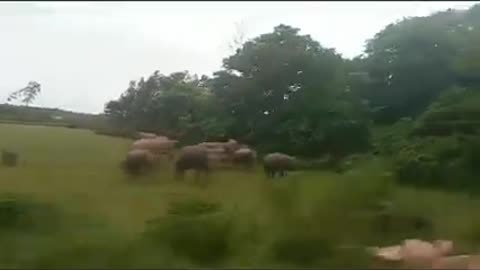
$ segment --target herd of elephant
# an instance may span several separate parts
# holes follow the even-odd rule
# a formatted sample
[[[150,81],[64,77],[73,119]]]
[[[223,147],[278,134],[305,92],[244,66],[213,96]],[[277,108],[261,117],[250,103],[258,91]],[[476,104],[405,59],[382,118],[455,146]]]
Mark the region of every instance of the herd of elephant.
[[[205,142],[194,145],[183,146],[175,156],[175,146],[178,141],[170,139],[166,136],[162,136],[151,133],[138,132],[137,139],[132,144],[123,162],[123,166],[127,173],[134,174],[145,172],[152,168],[159,160],[161,156],[166,156],[170,162],[174,161],[174,167],[175,175],[182,177],[185,171],[190,170],[194,170],[198,174],[202,173],[207,174],[213,168],[217,168],[223,166],[229,166],[241,169],[250,169],[254,167],[257,162],[257,154],[255,150],[248,146],[231,139],[226,142]],[[296,166],[296,159],[286,154],[276,152],[267,154],[262,158],[264,171],[268,177],[284,176],[287,171],[294,170]]]

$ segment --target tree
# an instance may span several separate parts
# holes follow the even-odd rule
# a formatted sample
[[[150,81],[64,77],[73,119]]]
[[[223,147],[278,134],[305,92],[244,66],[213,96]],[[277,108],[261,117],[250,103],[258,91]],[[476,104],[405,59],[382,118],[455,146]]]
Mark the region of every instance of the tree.
[[[142,78],[137,82],[134,81],[130,82],[129,88],[123,93],[119,99],[108,102],[105,107],[105,112],[116,126],[124,128],[161,133],[167,135],[179,137],[191,137],[193,133],[199,140],[205,138],[207,131],[207,126],[200,124],[210,118],[206,115],[217,107],[210,102],[211,96],[210,90],[204,86],[209,79],[204,75],[200,78],[196,75],[190,75],[187,71],[181,72],[176,72],[166,76],[157,71],[146,80]]]
[[[343,60],[334,50],[324,48],[308,35],[299,35],[299,29],[284,25],[278,25],[273,31],[241,44],[234,54],[224,59],[223,69],[215,73],[213,78],[201,77],[184,72],[176,72],[166,76],[156,72],[147,79],[141,79],[137,82],[131,82],[129,87],[118,100],[111,101],[105,105],[105,113],[118,126],[147,131],[157,132],[178,137],[183,143],[231,137],[241,141],[259,146],[261,151],[282,151],[294,154],[307,155],[316,155],[324,153],[339,153],[358,150],[358,145],[365,146],[368,135],[363,124],[362,107],[357,97],[348,92]],[[352,136],[348,140],[357,145],[347,150],[339,146],[348,144],[340,141],[346,138],[337,135],[339,129]]]
[[[367,72],[370,79],[368,86],[363,85],[361,90],[363,97],[370,100],[371,106],[384,109],[376,115],[376,120],[388,123],[394,122],[402,117],[415,117],[424,112],[431,102],[445,90],[458,83],[459,76],[455,70],[455,65],[462,66],[457,59],[462,54],[471,60],[475,59],[475,41],[469,38],[471,30],[480,28],[480,4],[466,11],[450,10],[436,13],[427,17],[407,18],[394,24],[390,24],[367,42],[363,71]],[[474,61],[463,61],[464,68],[475,66]],[[464,79],[470,77],[463,69]]]
[[[459,84],[469,87],[480,87],[480,49],[478,45],[480,41],[480,29],[476,30],[472,29],[471,33],[469,33],[466,44],[462,49],[459,55],[454,64],[455,70],[458,76]]]
[[[8,102],[19,99],[27,106],[31,103],[33,102],[36,97],[41,91],[41,86],[38,82],[34,81],[30,81],[27,86],[10,94],[10,95],[7,99]]]
[[[345,100],[351,97],[346,93],[345,74],[342,58],[334,50],[324,48],[308,35],[299,35],[299,29],[284,25],[279,25],[270,33],[265,34],[245,43],[235,54],[223,60],[224,69],[214,74],[212,89],[224,110],[224,115],[234,120],[228,130],[230,136],[258,145],[266,151],[275,150],[306,155],[322,153],[329,151],[326,139],[326,133],[334,121],[350,119],[358,114],[353,113],[353,107]]]

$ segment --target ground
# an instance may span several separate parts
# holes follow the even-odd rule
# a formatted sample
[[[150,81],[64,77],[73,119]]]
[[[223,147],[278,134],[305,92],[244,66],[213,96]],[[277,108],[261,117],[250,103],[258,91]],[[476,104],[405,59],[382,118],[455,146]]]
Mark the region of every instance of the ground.
[[[149,266],[154,267],[169,266],[198,265],[193,255],[178,254],[162,249],[164,255],[151,255],[150,247],[138,243],[148,221],[160,217],[167,217],[169,203],[193,198],[221,204],[236,222],[225,261],[205,263],[220,266],[280,266],[299,265],[359,267],[366,263],[360,250],[367,245],[393,244],[406,237],[442,238],[455,240],[459,249],[472,250],[480,240],[480,214],[476,210],[480,204],[478,200],[461,195],[435,191],[409,189],[396,186],[384,162],[378,159],[366,159],[344,174],[318,171],[298,172],[276,182],[268,181],[259,168],[252,172],[236,170],[214,171],[207,187],[197,187],[189,177],[181,183],[173,179],[173,167],[165,160],[155,172],[137,179],[126,176],[119,166],[130,144],[129,140],[97,135],[88,130],[36,126],[0,124],[0,147],[20,153],[20,165],[15,168],[0,167],[0,192],[27,196],[36,202],[51,203],[62,213],[56,232],[42,233],[19,231],[6,235],[0,234],[0,267],[72,267],[76,266],[97,267]],[[380,201],[387,201],[393,206],[389,211],[390,224],[388,228],[379,227],[377,223],[381,222],[378,206]],[[341,246],[363,247],[350,252],[339,251]],[[420,219],[426,226],[415,227]],[[197,221],[187,227],[196,228]]]

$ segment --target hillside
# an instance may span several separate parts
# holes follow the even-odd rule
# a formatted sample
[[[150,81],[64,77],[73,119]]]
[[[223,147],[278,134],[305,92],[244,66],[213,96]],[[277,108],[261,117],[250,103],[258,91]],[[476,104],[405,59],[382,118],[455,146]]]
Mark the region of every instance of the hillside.
[[[50,108],[19,106],[7,104],[0,104],[0,122],[6,123],[11,122],[25,124],[39,124],[46,125],[65,126],[82,128],[93,129],[100,128],[105,125],[105,117],[101,114],[90,114],[73,112],[54,108]]]

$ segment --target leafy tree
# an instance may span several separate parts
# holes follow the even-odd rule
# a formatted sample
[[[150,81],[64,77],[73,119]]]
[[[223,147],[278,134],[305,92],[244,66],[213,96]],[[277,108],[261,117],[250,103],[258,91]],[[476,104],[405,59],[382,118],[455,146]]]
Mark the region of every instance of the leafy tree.
[[[480,47],[477,45],[480,44],[480,29],[474,30],[472,29],[471,33],[468,34],[467,41],[465,45],[462,49],[459,55],[454,64],[455,70],[458,76],[458,82],[462,85],[469,87],[476,87],[480,86]]]
[[[377,122],[391,123],[403,117],[414,117],[422,113],[435,98],[442,92],[456,84],[470,85],[478,83],[476,61],[478,57],[478,31],[480,27],[480,5],[476,5],[468,10],[463,11],[450,9],[427,17],[406,18],[400,21],[391,24],[367,41],[365,54],[348,62],[349,69],[356,74],[351,84],[352,89],[363,98],[367,99],[372,109],[376,111],[374,117]],[[366,76],[359,76],[362,72]]]
[[[19,99],[27,106],[33,102],[36,97],[41,91],[41,86],[38,82],[34,81],[30,81],[27,86],[10,94],[10,95],[7,99],[8,102]]]
[[[142,78],[138,82],[132,81],[129,87],[121,96],[118,100],[111,101],[105,105],[105,113],[109,116],[113,123],[124,128],[162,133],[171,136],[188,136],[188,132],[194,133],[193,130],[202,126],[201,122],[208,118],[203,115],[209,111],[209,107],[216,107],[210,103],[211,92],[204,86],[208,78],[204,76],[200,78],[195,75],[191,75],[187,72],[178,72],[165,76],[157,71],[146,80]],[[199,136],[204,134],[203,129],[200,133],[196,132]]]
[[[258,146],[260,151],[282,151],[294,154],[307,155],[316,155],[324,153],[334,153],[340,155],[363,148],[368,144],[368,128],[365,124],[365,107],[357,96],[348,89],[345,62],[334,50],[324,48],[309,36],[299,34],[299,29],[284,25],[275,27],[273,32],[262,35],[241,45],[234,54],[224,59],[223,69],[215,73],[213,78],[201,77],[184,72],[178,72],[165,76],[157,71],[147,79],[142,78],[138,82],[132,81],[129,87],[119,98],[106,104],[105,112],[116,126],[138,130],[158,132],[180,138],[183,143],[196,142],[203,140],[233,138]],[[338,132],[349,134],[339,137]]]
[[[391,122],[403,117],[415,116],[422,112],[439,93],[455,83],[455,75],[452,68],[452,64],[458,53],[459,45],[462,41],[459,37],[462,29],[458,29],[461,24],[463,13],[453,11],[440,12],[429,17],[419,17],[405,19],[397,23],[388,25],[385,29],[375,35],[375,37],[367,42],[366,53],[366,70],[369,74],[371,81],[366,97],[370,100],[372,106],[385,108],[376,120]]]
[[[299,35],[299,29],[284,25],[278,25],[272,33],[265,34],[245,43],[235,54],[225,59],[223,65],[224,69],[214,74],[212,85],[213,90],[227,115],[235,120],[229,128],[229,135],[258,145],[269,151],[274,149],[288,152],[308,155],[327,151],[325,132],[335,120],[348,119],[355,116],[353,108],[346,100],[351,97],[346,94],[345,74],[342,58],[331,49],[324,48],[308,35]]]

